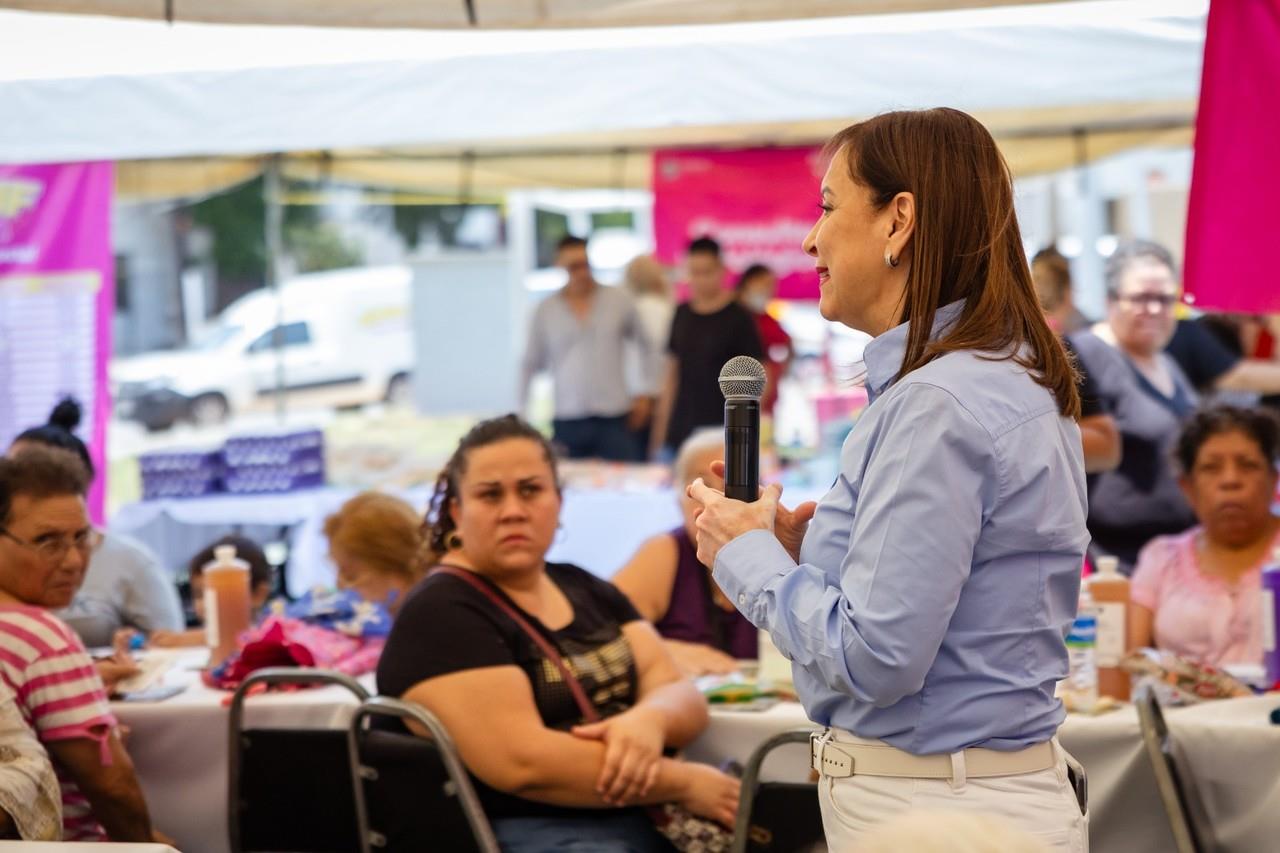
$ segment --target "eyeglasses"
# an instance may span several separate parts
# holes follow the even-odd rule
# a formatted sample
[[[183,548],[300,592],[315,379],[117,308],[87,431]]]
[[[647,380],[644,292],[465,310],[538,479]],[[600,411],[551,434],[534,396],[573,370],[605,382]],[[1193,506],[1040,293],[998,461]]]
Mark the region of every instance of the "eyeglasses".
[[[85,555],[95,552],[102,545],[103,537],[100,531],[92,528],[78,533],[70,537],[51,535],[40,536],[36,541],[29,542],[19,538],[3,527],[0,527],[0,535],[9,539],[22,546],[38,553],[43,559],[52,564],[60,563],[72,548]]]
[[[1116,300],[1127,305],[1138,308],[1144,308],[1152,306],[1162,311],[1168,310],[1179,301],[1177,296],[1169,294],[1146,293],[1148,294],[1130,294],[1117,296]]]

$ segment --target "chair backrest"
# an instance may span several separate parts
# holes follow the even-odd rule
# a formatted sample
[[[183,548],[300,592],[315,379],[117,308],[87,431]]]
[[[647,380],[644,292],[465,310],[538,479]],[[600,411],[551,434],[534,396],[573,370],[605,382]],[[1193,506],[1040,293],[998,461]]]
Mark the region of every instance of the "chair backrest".
[[[1133,700],[1138,712],[1144,748],[1152,768],[1160,797],[1168,818],[1177,853],[1210,853],[1214,848],[1213,834],[1194,782],[1179,755],[1176,744],[1169,732],[1157,697],[1151,686],[1143,684],[1136,692]]]
[[[257,671],[244,681],[233,695],[230,709],[228,775],[228,833],[232,853],[350,853],[358,848],[358,823],[349,780],[350,768],[345,729],[280,728],[244,728],[244,701],[255,685],[293,684],[342,686],[361,702],[370,694],[353,679],[340,673],[304,668],[274,668]]]
[[[808,746],[812,732],[809,728],[780,733],[767,740],[754,750],[743,772],[739,808],[735,825],[732,853],[797,853],[815,848],[824,841],[824,836],[816,784],[812,782],[764,782],[760,780],[762,765],[771,752],[786,745],[803,744]]]
[[[361,853],[383,850],[394,851],[447,850],[451,853],[499,853],[497,842],[449,734],[437,718],[421,706],[382,696],[367,700],[358,708],[348,731],[348,745],[359,828]],[[392,721],[394,728],[379,728],[368,725],[380,717]],[[417,732],[404,730],[411,725]]]

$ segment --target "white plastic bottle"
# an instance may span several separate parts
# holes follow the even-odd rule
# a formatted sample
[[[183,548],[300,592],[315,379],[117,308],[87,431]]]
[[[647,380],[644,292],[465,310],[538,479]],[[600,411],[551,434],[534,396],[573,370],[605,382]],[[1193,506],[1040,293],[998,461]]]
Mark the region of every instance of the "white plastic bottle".
[[[1082,590],[1078,614],[1066,639],[1069,664],[1069,671],[1065,687],[1069,697],[1069,707],[1075,710],[1089,712],[1096,706],[1098,701],[1098,681],[1096,663],[1097,623],[1095,608],[1087,590]]]

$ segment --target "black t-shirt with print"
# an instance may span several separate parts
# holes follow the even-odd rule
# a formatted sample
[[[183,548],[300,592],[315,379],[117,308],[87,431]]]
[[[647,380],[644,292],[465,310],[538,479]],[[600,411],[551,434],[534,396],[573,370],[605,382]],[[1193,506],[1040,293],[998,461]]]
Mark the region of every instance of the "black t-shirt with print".
[[[529,678],[540,716],[547,727],[564,731],[581,722],[580,710],[556,669],[521,628],[486,597],[463,580],[438,573],[421,581],[406,597],[379,662],[377,680],[379,694],[400,697],[426,679],[470,669],[511,665],[519,666]],[[574,565],[548,563],[546,573],[569,600],[574,614],[570,624],[556,632],[546,628],[538,619],[507,600],[559,650],[603,718],[631,708],[637,697],[638,678],[632,650],[620,631],[623,625],[641,618],[627,598],[613,586]],[[497,791],[472,777],[489,818],[533,816],[546,817],[579,815],[584,811],[536,803]],[[498,751],[507,748],[502,733],[494,732],[491,745]],[[476,703],[502,702],[500,696],[475,696]]]

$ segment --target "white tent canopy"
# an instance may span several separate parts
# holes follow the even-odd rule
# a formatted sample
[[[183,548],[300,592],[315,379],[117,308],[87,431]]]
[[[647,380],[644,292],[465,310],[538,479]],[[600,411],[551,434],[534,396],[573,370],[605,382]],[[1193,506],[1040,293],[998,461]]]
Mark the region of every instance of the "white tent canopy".
[[[484,0],[229,0],[0,0],[0,6],[37,11],[110,15],[175,22],[353,27],[477,28],[610,27],[641,25],[651,26],[793,19],[800,18],[931,11],[957,7],[995,6],[1047,0],[697,0]]]
[[[606,185],[647,183],[647,171],[626,159],[634,152],[666,144],[760,144],[815,141],[847,121],[892,108],[949,105],[980,115],[1006,145],[1031,146],[1032,168],[1053,168],[1122,147],[1153,141],[1186,143],[1197,92],[1207,0],[1131,0],[725,26],[534,32],[430,32],[211,26],[0,12],[0,100],[7,114],[0,126],[0,163],[252,155],[284,151],[337,152],[322,163],[334,175],[355,162],[368,172],[388,169],[388,149],[436,176],[409,183],[427,190],[473,180],[473,189],[578,183],[575,172],[613,176]],[[541,173],[521,176],[514,160],[542,156]],[[200,168],[229,175],[239,166],[221,159]]]

